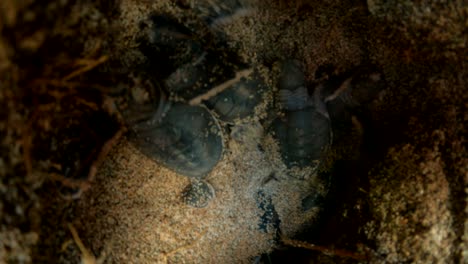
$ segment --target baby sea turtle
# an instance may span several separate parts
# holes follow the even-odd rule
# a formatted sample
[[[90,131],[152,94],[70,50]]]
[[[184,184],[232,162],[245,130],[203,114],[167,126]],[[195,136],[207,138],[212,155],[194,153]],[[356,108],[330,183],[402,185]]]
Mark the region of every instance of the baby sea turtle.
[[[157,15],[150,18],[153,24],[147,40],[142,46],[142,51],[150,60],[149,65],[156,64],[156,69],[163,68],[152,80],[153,84],[142,89],[148,94],[144,100],[136,98],[134,93],[124,116],[130,129],[130,141],[144,154],[160,163],[166,167],[192,179],[192,183],[186,189],[184,200],[189,206],[204,207],[214,195],[214,190],[208,182],[202,180],[213,168],[221,158],[223,150],[222,130],[218,119],[225,122],[232,122],[236,119],[251,115],[262,97],[263,82],[256,71],[245,70],[245,66],[232,56],[232,52],[206,47],[192,36],[192,31],[172,18],[162,15]],[[204,97],[204,93],[221,88],[215,93]],[[167,68],[159,64],[167,62]],[[245,75],[238,76],[240,71]]]
[[[121,104],[121,110],[129,130],[129,139],[142,153],[181,174],[194,178],[203,178],[216,164],[222,155],[222,144],[221,129],[210,112],[202,106],[191,106],[187,104],[176,102],[170,102],[164,92],[150,81],[141,83],[137,82],[131,89],[131,93],[127,97],[126,104]]]
[[[373,100],[383,85],[381,75],[371,71],[354,72],[348,79],[340,77],[318,84],[310,95],[306,86],[306,79],[299,62],[295,60],[287,60],[282,62],[278,80],[278,91],[276,99],[280,106],[281,111],[270,127],[270,132],[277,142],[282,160],[288,169],[285,177],[276,179],[274,183],[265,182],[258,192],[256,198],[257,206],[261,211],[258,224],[260,231],[278,233],[282,225],[288,226],[288,216],[281,213],[285,208],[280,198],[288,195],[284,192],[294,192],[298,199],[294,205],[289,203],[285,210],[289,210],[288,206],[300,208],[303,218],[313,220],[303,223],[302,228],[308,228],[308,224],[315,225],[325,210],[330,201],[330,193],[333,189],[332,174],[327,170],[317,170],[327,154],[327,150],[331,148],[333,137],[333,131],[332,122],[348,122],[344,119],[351,118],[349,113],[354,111]],[[306,177],[288,177],[297,173],[309,175]]]
[[[282,61],[277,85],[278,89],[276,100],[280,107],[280,114],[274,120],[269,129],[270,133],[276,140],[282,160],[288,169],[287,174],[298,172],[305,177],[295,179],[285,178],[278,180],[273,184],[266,183],[258,192],[256,199],[257,205],[262,212],[260,216],[259,229],[265,232],[269,230],[278,233],[281,221],[288,223],[288,219],[280,218],[276,211],[276,206],[284,206],[273,202],[273,196],[281,197],[277,190],[295,192],[304,199],[306,206],[296,204],[291,207],[302,206],[302,212],[309,217],[314,214],[305,213],[313,207],[320,207],[319,203],[314,202],[324,199],[323,195],[327,192],[319,189],[326,189],[327,181],[323,182],[316,175],[316,170],[326,151],[330,147],[332,139],[332,132],[330,119],[325,103],[321,98],[322,84],[316,87],[313,96],[309,96],[306,84],[306,80],[299,61],[294,60]],[[309,194],[316,195],[313,197]],[[315,185],[319,185],[317,189]]]
[[[321,98],[320,92],[324,88],[320,85],[315,88],[314,94],[311,98],[305,84],[305,77],[303,73],[299,62],[294,60],[289,60],[282,63],[279,81],[279,90],[277,98],[282,108],[282,116],[278,117],[273,123],[272,128],[274,137],[277,139],[280,149],[281,155],[287,167],[290,168],[296,166],[301,168],[308,166],[317,166],[324,153],[331,143],[332,137],[332,133],[329,115],[325,104]]]
[[[214,189],[206,182],[202,180],[220,160],[223,150],[223,145],[220,126],[209,110],[202,106],[194,106],[178,102],[170,102],[161,91],[157,100],[152,96],[143,96],[146,100],[139,99],[134,93],[127,109],[123,111],[129,130],[129,139],[142,153],[174,171],[192,179],[183,200],[189,205],[195,207],[203,207],[207,205],[209,200],[214,197]]]
[[[236,54],[226,47],[227,45],[215,35],[206,33],[203,38],[198,37],[196,33],[188,27],[169,16],[165,15],[153,15],[149,21],[148,37],[142,39],[140,47],[142,51],[149,60],[150,67],[154,69],[156,75],[159,80],[164,80],[164,87],[171,95],[183,100],[189,100],[212,89],[215,86],[235,77],[235,73],[246,66],[240,62]]]
[[[316,86],[311,97],[306,86],[306,81],[299,62],[294,60],[288,60],[282,63],[278,86],[279,90],[277,98],[283,114],[274,121],[272,130],[279,144],[282,157],[288,168],[296,166],[302,168],[308,166],[316,167],[333,142],[332,123],[344,122],[351,119],[350,115],[358,109],[368,104],[377,97],[378,93],[384,89],[384,82],[380,73],[362,68],[355,70],[352,75],[336,85],[334,81],[321,83]]]

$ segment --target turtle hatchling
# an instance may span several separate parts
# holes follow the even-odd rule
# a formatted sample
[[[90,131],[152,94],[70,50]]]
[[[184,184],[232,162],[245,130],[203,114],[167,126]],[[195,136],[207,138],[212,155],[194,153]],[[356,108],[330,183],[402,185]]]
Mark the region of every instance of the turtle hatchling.
[[[321,100],[321,94],[322,85],[316,86],[313,96],[309,96],[305,83],[306,81],[299,62],[295,60],[287,60],[282,63],[278,87],[279,89],[277,99],[278,100],[283,114],[273,122],[272,129],[274,137],[277,138],[280,149],[281,155],[288,168],[296,166],[302,168],[308,166],[316,167],[323,156],[326,150],[331,145],[332,133],[329,115],[327,111],[325,103]]]
[[[153,15],[149,20],[151,24],[147,38],[142,40],[141,50],[149,60],[148,66],[157,70],[157,74],[149,79],[150,85],[140,88],[146,96],[142,101],[137,92],[132,94],[124,114],[130,133],[129,139],[142,153],[174,171],[192,179],[192,183],[187,188],[183,200],[189,205],[195,207],[205,207],[214,196],[214,188],[206,181],[201,181],[207,176],[222,157],[223,149],[223,130],[219,123],[230,123],[237,119],[241,119],[253,114],[255,108],[262,99],[264,84],[257,71],[249,69],[236,58],[230,50],[206,45],[194,36],[192,30],[167,15]],[[214,94],[204,97],[204,94],[220,87],[225,87]],[[235,74],[239,72],[248,73],[240,77]],[[202,96],[200,100],[194,103],[194,99]],[[223,46],[219,40],[213,42]],[[214,33],[213,38],[219,37]]]

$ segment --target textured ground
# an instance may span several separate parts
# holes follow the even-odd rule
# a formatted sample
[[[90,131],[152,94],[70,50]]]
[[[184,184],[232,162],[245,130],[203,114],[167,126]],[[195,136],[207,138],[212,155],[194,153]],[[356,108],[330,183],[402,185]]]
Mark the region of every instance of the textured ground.
[[[108,263],[118,263],[127,260],[137,262],[237,263],[253,261],[253,256],[271,248],[271,235],[256,231],[258,209],[250,200],[254,192],[249,186],[275,169],[273,158],[251,147],[262,132],[255,120],[242,124],[251,129],[242,137],[226,137],[227,152],[208,178],[216,190],[216,199],[205,209],[192,209],[183,204],[180,195],[188,180],[144,157],[121,136],[115,141],[108,141],[119,130],[112,106],[103,96],[127,88],[130,73],[145,60],[135,41],[145,32],[139,26],[151,12],[166,12],[187,21],[194,20],[189,1],[151,1],[133,0],[111,1],[8,1],[0,1],[0,194],[0,263],[77,263],[82,254],[67,224],[72,223],[84,244],[96,257],[105,251]],[[335,162],[329,173],[335,181],[334,196],[325,211],[324,221],[311,232],[296,234],[294,207],[282,206],[277,213],[292,216],[282,226],[285,236],[317,245],[284,242],[277,250],[263,256],[262,261],[276,263],[288,260],[303,263],[463,263],[468,261],[467,185],[468,179],[466,142],[468,66],[466,62],[468,9],[462,1],[439,3],[435,1],[369,1],[357,4],[352,1],[325,1],[313,3],[270,0],[250,3],[254,11],[247,16],[230,21],[222,26],[230,45],[238,50],[248,64],[267,67],[266,76],[274,76],[273,63],[280,59],[293,57],[304,62],[308,80],[314,82],[318,72],[326,72],[332,78],[362,65],[378,69],[386,79],[387,88],[377,99],[363,108],[349,124],[335,123],[336,135],[332,155]],[[87,189],[78,201],[62,199],[63,185]],[[287,196],[274,198],[289,202],[294,201],[294,183],[276,186]],[[93,175],[90,185],[78,184],[88,175]],[[97,175],[93,173],[96,165],[100,165]]]

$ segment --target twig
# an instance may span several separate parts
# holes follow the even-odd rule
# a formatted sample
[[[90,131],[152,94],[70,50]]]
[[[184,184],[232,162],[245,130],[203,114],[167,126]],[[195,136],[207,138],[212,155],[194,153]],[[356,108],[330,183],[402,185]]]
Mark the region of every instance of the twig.
[[[352,80],[352,78],[348,78],[341,84],[339,88],[334,91],[334,93],[325,98],[325,102],[331,101],[335,99],[345,92],[347,90],[350,88],[350,84]]]
[[[78,61],[78,64],[84,64],[85,66],[79,69],[74,71],[68,75],[63,78],[62,81],[66,82],[67,81],[90,70],[101,64],[108,60],[108,56],[104,55],[102,56],[96,60],[84,60],[82,59]]]
[[[76,230],[73,225],[69,223],[68,227],[73,237],[75,243],[78,247],[82,254],[81,259],[81,263],[86,264],[99,264],[104,262],[104,254],[101,255],[98,259],[91,253],[89,251],[84,245],[79,236]]]
[[[114,136],[105,143],[101,149],[101,150],[97,157],[93,162],[90,167],[90,169],[88,175],[87,180],[91,182],[94,180],[96,174],[99,167],[112,148],[118,141],[122,136],[125,133],[126,129],[125,127],[122,127]]]
[[[71,199],[78,199],[84,191],[87,191],[91,186],[91,184],[94,180],[98,169],[114,145],[115,145],[125,132],[126,130],[125,128],[121,128],[115,135],[104,144],[96,158],[90,166],[87,178],[84,180],[71,179],[56,173],[50,173],[49,178],[53,180],[58,181],[65,186],[72,188],[79,188],[79,192],[71,197],[65,197]]]
[[[200,104],[203,100],[206,100],[218,94],[231,86],[237,82],[240,81],[241,78],[249,76],[253,71],[252,68],[248,69],[237,72],[235,77],[211,89],[207,92],[201,95],[195,97],[189,101],[189,105],[193,105],[192,106]]]
[[[44,85],[49,85],[57,87],[65,87],[69,89],[74,89],[80,87],[92,87],[100,90],[101,91],[111,91],[110,87],[106,87],[101,85],[93,84],[89,84],[77,82],[66,81],[62,80],[46,79],[37,79],[33,81],[35,84]],[[63,93],[65,94],[63,95],[69,95],[67,94]],[[49,90],[46,92],[50,92]]]
[[[358,254],[350,251],[339,249],[334,249],[323,246],[319,246],[309,243],[301,241],[295,240],[290,239],[285,237],[280,238],[284,244],[290,246],[298,248],[302,248],[321,252],[324,254],[329,255],[333,255],[343,257],[351,258],[357,260],[369,260],[369,257],[364,255]]]
[[[89,252],[82,242],[76,230],[73,225],[69,223],[68,226],[69,229],[73,237],[75,243],[78,247],[82,254],[82,263],[91,264],[92,264],[96,263],[96,259],[94,255]]]
[[[67,187],[71,188],[88,189],[90,183],[86,180],[81,180],[68,178],[60,174],[56,173],[48,173],[48,176],[51,180],[60,182],[62,185]]]

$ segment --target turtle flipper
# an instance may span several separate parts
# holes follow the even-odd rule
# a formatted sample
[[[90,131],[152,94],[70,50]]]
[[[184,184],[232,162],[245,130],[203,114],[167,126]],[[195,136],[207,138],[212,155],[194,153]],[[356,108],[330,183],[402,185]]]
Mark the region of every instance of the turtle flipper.
[[[258,190],[256,197],[256,201],[258,208],[262,211],[262,215],[260,217],[259,225],[258,227],[261,232],[267,233],[271,230],[278,234],[281,221],[280,222],[279,216],[272,202],[271,196],[266,194],[264,190]]]
[[[190,206],[198,208],[202,208],[207,206],[210,201],[214,198],[215,194],[214,188],[207,182],[202,180],[195,180],[187,187],[184,193],[183,198],[185,203]]]
[[[341,120],[349,118],[350,112],[355,112],[360,109],[364,108],[372,101],[377,98],[379,93],[385,89],[385,81],[381,73],[374,71],[370,71],[366,69],[361,69],[346,79],[336,88],[332,91],[328,91],[329,94],[325,96],[324,100],[331,115],[333,120]]]

